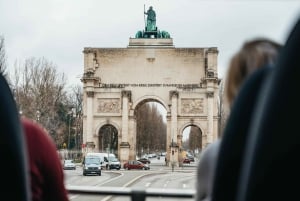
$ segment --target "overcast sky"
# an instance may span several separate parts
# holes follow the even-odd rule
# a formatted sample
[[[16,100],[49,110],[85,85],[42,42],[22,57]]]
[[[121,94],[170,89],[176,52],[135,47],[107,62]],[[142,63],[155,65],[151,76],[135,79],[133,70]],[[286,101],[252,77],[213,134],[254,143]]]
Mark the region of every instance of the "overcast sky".
[[[134,37],[137,31],[144,29],[144,5],[147,11],[149,6],[153,6],[157,16],[157,29],[168,31],[173,39],[175,47],[217,47],[219,51],[218,61],[219,77],[223,77],[226,71],[227,63],[231,56],[245,40],[260,36],[271,38],[279,42],[284,43],[292,25],[299,16],[300,10],[300,2],[295,0],[275,0],[271,1],[255,0],[206,0],[83,0],[0,0],[0,33],[5,39],[5,47],[9,68],[13,68],[14,61],[23,61],[27,58],[34,57],[38,58],[43,57],[52,62],[57,66],[58,71],[67,75],[69,83],[80,84],[80,77],[83,73],[83,47],[111,47],[126,48],[130,37]]]

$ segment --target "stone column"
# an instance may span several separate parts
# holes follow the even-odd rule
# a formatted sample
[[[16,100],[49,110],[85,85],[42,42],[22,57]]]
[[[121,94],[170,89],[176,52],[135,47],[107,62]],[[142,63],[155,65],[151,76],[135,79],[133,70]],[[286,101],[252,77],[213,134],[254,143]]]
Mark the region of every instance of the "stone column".
[[[178,104],[178,92],[176,91],[170,91],[171,107],[171,140],[170,147],[171,151],[170,158],[170,163],[169,165],[173,168],[174,166],[178,167],[179,165],[178,153],[179,151],[177,141],[177,134],[178,136],[177,129],[177,120],[178,110],[177,112]]]
[[[128,137],[128,141],[131,142],[130,147],[129,159],[131,160],[135,160],[136,156],[136,138],[136,120],[134,116],[134,112],[131,107],[131,105],[133,104],[129,103],[130,108],[129,109],[129,122]]]
[[[214,93],[212,92],[207,92],[208,103],[207,107],[208,111],[208,116],[207,133],[207,139],[206,143],[205,147],[206,146],[212,143],[213,141],[213,115],[214,109],[213,111],[214,107],[213,108],[214,104]]]
[[[93,150],[95,146],[95,143],[93,141],[93,104],[94,92],[92,91],[88,91],[86,92],[87,94],[87,111],[86,134],[86,142],[87,152],[89,152]]]
[[[178,92],[176,91],[172,91],[170,92],[171,104],[171,139],[173,139],[173,142],[176,143],[177,143],[177,108]]]
[[[124,91],[126,90],[122,91],[122,141],[120,144],[121,154],[120,159],[122,163],[127,160],[129,160],[129,153],[130,145],[128,141],[128,124],[129,124],[128,120],[129,112],[128,108],[129,100],[131,103],[131,91]]]

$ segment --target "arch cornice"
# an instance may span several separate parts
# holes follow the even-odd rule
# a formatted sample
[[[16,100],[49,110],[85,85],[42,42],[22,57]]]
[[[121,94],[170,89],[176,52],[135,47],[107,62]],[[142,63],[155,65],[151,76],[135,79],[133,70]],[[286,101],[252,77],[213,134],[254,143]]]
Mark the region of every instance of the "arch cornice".
[[[170,112],[169,109],[168,105],[164,100],[157,96],[147,95],[145,96],[143,96],[136,100],[132,105],[132,109],[135,110],[138,105],[142,102],[146,101],[146,100],[158,102],[163,105],[167,112]]]
[[[113,126],[117,129],[119,137],[121,135],[121,131],[120,127],[116,122],[109,120],[105,120],[100,122],[99,122],[95,128],[94,133],[96,136],[99,136],[99,132],[102,126],[109,124]]]
[[[200,125],[199,123],[198,123],[190,120],[186,122],[182,125],[181,125],[179,129],[179,133],[182,135],[185,128],[189,126],[196,126],[201,130],[202,134],[204,134],[203,129]]]

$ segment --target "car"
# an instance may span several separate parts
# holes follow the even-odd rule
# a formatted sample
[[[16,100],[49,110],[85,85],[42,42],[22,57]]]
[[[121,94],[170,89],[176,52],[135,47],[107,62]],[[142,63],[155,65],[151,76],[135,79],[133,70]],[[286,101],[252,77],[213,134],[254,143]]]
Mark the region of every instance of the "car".
[[[95,174],[101,176],[101,161],[100,157],[96,156],[85,156],[83,162],[82,161],[83,167],[83,176],[85,176],[89,174]]]
[[[190,164],[191,161],[189,160],[191,159],[185,158],[183,159],[183,163]]]
[[[148,170],[150,169],[149,165],[136,160],[130,160],[123,164],[124,169],[128,170],[133,169]]]
[[[149,159],[145,158],[141,158],[136,161],[139,161],[145,164],[150,164],[151,162]]]
[[[193,156],[192,155],[188,155],[187,157],[190,161],[191,162],[195,162],[195,160]]]
[[[108,166],[109,169],[115,169],[120,170],[121,169],[121,165],[120,161],[116,158],[110,158]]]
[[[105,152],[90,152],[85,155],[87,156],[95,156],[100,157],[101,163],[101,169],[109,169],[109,164],[109,160],[110,160],[114,158],[116,158],[115,154],[109,153],[109,154]],[[109,159],[108,161],[108,156],[109,158]]]
[[[74,160],[64,160],[63,165],[63,169],[66,170],[76,170],[76,166],[74,162],[72,161]]]

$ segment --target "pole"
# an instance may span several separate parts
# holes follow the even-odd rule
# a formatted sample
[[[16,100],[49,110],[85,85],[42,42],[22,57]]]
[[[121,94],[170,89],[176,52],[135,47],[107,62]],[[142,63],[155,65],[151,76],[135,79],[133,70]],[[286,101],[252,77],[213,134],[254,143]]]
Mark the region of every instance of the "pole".
[[[68,149],[70,149],[70,124],[71,118],[71,114],[69,114],[69,127],[68,140]]]

